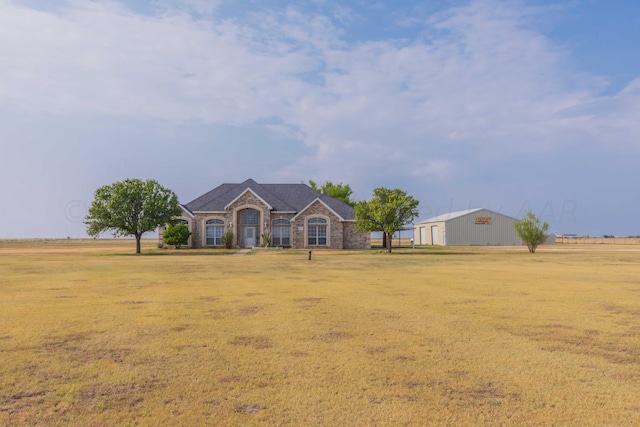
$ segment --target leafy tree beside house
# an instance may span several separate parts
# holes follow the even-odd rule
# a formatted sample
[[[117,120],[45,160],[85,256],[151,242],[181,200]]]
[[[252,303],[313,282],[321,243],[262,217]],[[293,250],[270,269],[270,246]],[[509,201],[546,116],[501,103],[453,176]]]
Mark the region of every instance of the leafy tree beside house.
[[[344,184],[341,182],[335,185],[332,181],[327,181],[321,185],[316,184],[313,180],[309,180],[309,185],[313,190],[318,192],[343,201],[353,207],[356,205],[356,201],[353,199],[352,190],[348,184]]]
[[[177,224],[169,224],[166,229],[163,235],[163,239],[165,243],[169,245],[174,245],[178,249],[182,245],[188,244],[188,240],[191,233],[187,225],[183,223],[179,223]]]
[[[88,235],[95,237],[106,231],[112,231],[114,236],[134,236],[136,240],[136,253],[140,254],[140,240],[144,233],[153,231],[159,227],[172,223],[173,219],[181,214],[177,197],[173,191],[163,187],[154,180],[126,179],[97,189],[85,220]]]
[[[418,209],[419,201],[399,189],[388,189],[384,187],[379,187],[374,190],[373,198],[371,200],[358,202],[355,207],[356,229],[361,232],[371,231],[384,232],[385,248],[387,252],[392,252],[391,237],[395,232],[402,230],[405,225],[411,223],[418,215]]]
[[[514,226],[518,235],[528,247],[530,253],[534,253],[536,249],[539,245],[544,243],[549,236],[546,232],[550,225],[546,222],[542,223],[531,211],[527,211],[523,219],[514,223]]]

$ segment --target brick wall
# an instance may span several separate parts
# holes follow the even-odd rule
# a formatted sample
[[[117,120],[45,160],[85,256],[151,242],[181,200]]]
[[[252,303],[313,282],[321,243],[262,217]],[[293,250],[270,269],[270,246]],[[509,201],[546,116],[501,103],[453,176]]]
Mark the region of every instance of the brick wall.
[[[370,247],[370,233],[355,233],[355,224],[351,222],[341,222],[339,218],[321,202],[317,201],[306,209],[302,215],[298,216],[292,224],[292,247],[297,249],[314,248],[323,248],[323,246],[309,246],[306,236],[307,227],[306,222],[308,219],[318,216],[327,219],[329,223],[328,236],[328,246],[325,248],[336,249],[365,249]]]
[[[355,231],[355,222],[346,222],[343,227],[344,233],[344,249],[367,249],[371,247],[370,232],[360,233]]]
[[[304,211],[304,213],[291,222],[291,229],[290,233],[291,247],[297,249],[315,248],[346,249],[363,249],[370,248],[370,233],[356,233],[354,222],[342,222],[333,212],[320,202],[316,201]],[[196,213],[194,218],[183,218],[189,221],[191,232],[191,248],[202,248],[206,247],[204,239],[205,221],[214,218],[223,220],[225,225],[225,231],[232,231],[234,235],[233,247],[238,247],[240,224],[240,214],[245,209],[254,209],[260,212],[256,245],[261,243],[263,233],[271,233],[272,221],[279,218],[292,219],[295,214],[271,212],[266,204],[250,192],[246,192],[228,208],[226,212],[208,213]],[[308,246],[306,220],[317,216],[328,220],[328,246]],[[162,229],[159,238],[162,243]]]
[[[228,231],[228,225],[231,220],[233,224],[232,230],[234,234],[233,246],[238,247],[240,228],[240,217],[242,210],[249,209],[257,210],[260,214],[256,239],[256,246],[260,246],[262,239],[261,235],[264,233],[270,234],[271,228],[271,213],[267,205],[250,191],[247,191],[227,208],[227,218],[225,222]]]

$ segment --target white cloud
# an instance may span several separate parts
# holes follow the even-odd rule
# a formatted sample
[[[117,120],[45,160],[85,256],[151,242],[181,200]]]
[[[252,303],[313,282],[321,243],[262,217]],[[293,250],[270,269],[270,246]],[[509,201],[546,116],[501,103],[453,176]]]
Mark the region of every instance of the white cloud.
[[[198,14],[206,16],[212,15],[220,5],[221,0],[174,0],[177,6],[185,8],[188,10],[192,10]],[[164,2],[158,2],[161,4]],[[171,5],[171,3],[168,4]]]
[[[131,117],[153,117],[173,121],[198,120],[222,123],[247,123],[267,114],[282,113],[284,96],[300,90],[301,84],[284,80],[288,75],[308,70],[304,56],[295,52],[275,55],[254,51],[253,34],[229,22],[193,21],[190,16],[179,13],[148,17],[135,14],[115,3],[77,1],[61,14],[44,13],[6,3],[0,4],[0,24],[4,29],[0,47],[0,61],[12,66],[0,69],[0,93],[5,103],[11,103],[25,111],[43,112],[73,116],[108,114]]]
[[[526,8],[514,9],[504,2],[480,1],[436,15],[426,24],[441,33],[439,38],[426,40],[366,42],[349,46],[340,40],[340,32],[326,16],[306,15],[295,9],[253,15],[250,26],[214,18],[196,19],[177,10],[149,16],[134,13],[118,3],[76,0],[60,12],[40,12],[5,2],[0,3],[0,24],[4,29],[0,46],[0,61],[11,66],[0,69],[0,91],[3,101],[26,111],[69,115],[111,115],[181,121],[197,120],[205,122],[241,125],[274,115],[304,132],[307,144],[320,147],[320,152],[342,149],[345,139],[367,145],[407,143],[416,146],[457,143],[501,147],[519,147],[534,134],[558,130],[555,113],[576,106],[597,102],[619,101],[622,96],[633,104],[638,92],[600,100],[593,95],[599,82],[575,88],[562,51],[526,25],[531,18]],[[217,3],[181,0],[181,4],[214,14]],[[311,75],[325,82],[320,85]]]
[[[449,179],[454,171],[454,165],[451,161],[445,160],[432,160],[422,167],[420,167],[412,171],[412,175],[418,177],[423,177],[434,178],[441,181]]]
[[[46,114],[80,120],[101,118],[168,122],[182,127],[194,123],[262,129],[271,136],[298,140],[305,147],[304,156],[263,174],[296,182],[307,176],[341,177],[355,188],[371,188],[386,180],[411,182],[417,175],[431,181],[452,182],[479,174],[480,169],[496,163],[517,163],[514,159],[564,156],[587,146],[594,157],[614,144],[636,155],[640,131],[640,80],[632,81],[623,91],[610,96],[599,96],[607,78],[580,73],[571,63],[569,53],[535,29],[545,20],[544,9],[527,7],[525,2],[476,1],[430,16],[410,39],[347,42],[348,22],[357,18],[357,10],[344,8],[337,17],[305,12],[292,6],[247,14],[243,19],[223,19],[218,12],[219,1],[189,0],[160,0],[157,14],[140,14],[115,1],[74,0],[45,12],[23,6],[18,1],[0,0],[0,69],[0,108],[32,115]],[[200,170],[207,160],[185,157],[182,161]]]
[[[606,136],[606,145],[611,148],[640,147],[640,128],[639,124],[640,110],[640,77],[632,81],[617,94],[613,96],[590,99],[586,102],[580,103],[560,111],[556,115],[565,129],[579,129],[585,134]]]

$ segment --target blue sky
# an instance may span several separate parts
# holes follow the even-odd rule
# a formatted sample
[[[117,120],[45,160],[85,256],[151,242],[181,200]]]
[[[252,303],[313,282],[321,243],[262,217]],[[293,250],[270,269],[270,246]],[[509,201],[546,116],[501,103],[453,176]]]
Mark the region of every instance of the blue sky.
[[[0,238],[86,236],[82,219],[97,187],[127,178],[153,178],[176,192],[183,204],[224,182],[240,182],[248,178],[267,183],[329,181],[349,183],[359,199],[369,199],[375,186],[400,187],[420,200],[420,220],[449,211],[484,207],[517,217],[529,209],[551,223],[551,231],[589,235],[640,235],[640,203],[635,196],[640,186],[637,162],[640,156],[640,3],[623,0],[527,1],[363,1],[97,0],[0,0]]]

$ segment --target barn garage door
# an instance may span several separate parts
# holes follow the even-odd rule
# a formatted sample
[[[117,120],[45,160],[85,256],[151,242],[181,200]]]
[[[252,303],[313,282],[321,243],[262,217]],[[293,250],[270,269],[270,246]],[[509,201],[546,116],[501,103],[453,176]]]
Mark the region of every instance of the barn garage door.
[[[431,227],[432,243],[433,245],[437,245],[439,244],[438,239],[438,226],[433,226]]]

